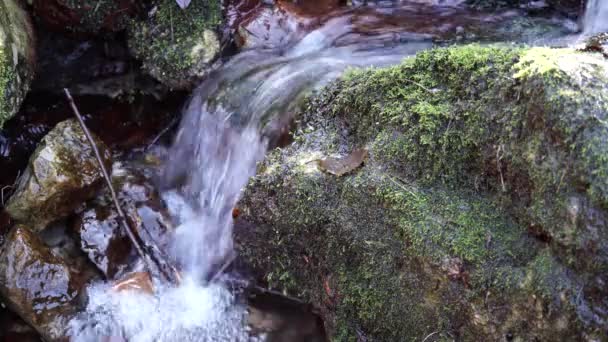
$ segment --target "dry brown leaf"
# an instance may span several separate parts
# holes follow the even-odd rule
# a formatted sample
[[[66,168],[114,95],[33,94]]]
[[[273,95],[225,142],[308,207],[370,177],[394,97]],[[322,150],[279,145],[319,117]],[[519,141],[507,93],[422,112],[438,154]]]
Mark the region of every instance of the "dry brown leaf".
[[[146,272],[135,272],[128,275],[124,278],[116,283],[112,288],[115,292],[130,291],[134,291],[149,294],[153,294],[154,292],[152,281],[149,274]]]
[[[362,165],[368,155],[368,151],[365,149],[355,149],[352,153],[345,157],[339,158],[328,157],[318,161],[319,168],[323,171],[337,176],[341,176],[350,172],[356,169]]]

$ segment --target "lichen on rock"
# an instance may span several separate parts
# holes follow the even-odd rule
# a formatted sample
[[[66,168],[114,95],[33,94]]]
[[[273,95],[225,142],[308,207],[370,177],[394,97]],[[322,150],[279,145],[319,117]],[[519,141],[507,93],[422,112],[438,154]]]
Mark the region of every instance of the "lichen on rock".
[[[16,114],[29,88],[31,80],[33,76],[35,55],[34,50],[34,38],[29,17],[27,13],[22,9],[18,1],[12,0],[2,0],[0,3],[0,129],[4,122]]]
[[[604,168],[608,133],[604,128],[608,91],[605,86],[608,63],[599,56],[561,49],[469,45],[425,51],[395,67],[352,71],[309,100],[302,108],[294,145],[271,152],[248,187],[240,204],[241,217],[254,224],[251,230],[237,234],[239,250],[268,285],[308,299],[321,310],[335,340],[353,340],[363,335],[375,340],[421,340],[433,332],[444,337],[472,340],[514,340],[606,339],[606,292],[607,242]],[[314,162],[324,156],[340,157],[365,146],[370,154],[364,166],[340,178],[322,172]]]
[[[206,75],[220,51],[220,42],[217,29],[222,20],[221,5],[219,1],[215,0],[206,1],[200,0],[193,1],[186,10],[182,10],[174,0],[157,0],[147,19],[142,21],[133,21],[129,28],[129,47],[135,56],[143,61],[143,68],[159,81],[174,89],[192,89]]]
[[[6,206],[6,210],[16,221],[26,224],[35,231],[40,231],[52,222],[70,214],[85,201],[93,197],[101,185],[102,175],[93,151],[82,129],[75,119],[61,122],[45,136],[30,159],[27,168],[21,176],[16,189]],[[102,142],[96,139],[96,144],[105,162],[109,165],[111,156],[109,151]]]

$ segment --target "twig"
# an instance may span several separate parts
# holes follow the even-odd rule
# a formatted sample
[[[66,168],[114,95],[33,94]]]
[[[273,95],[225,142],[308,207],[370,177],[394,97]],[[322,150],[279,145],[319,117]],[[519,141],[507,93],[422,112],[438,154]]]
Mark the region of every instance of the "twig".
[[[110,177],[98,148],[80,113],[68,89],[64,88],[65,95],[68,100],[72,110],[77,118],[94,153],[103,176],[109,189],[112,199],[117,211],[120,223],[131,241],[137,252],[144,261],[147,267],[151,273],[157,271],[165,281],[174,284],[178,284],[180,280],[180,276],[175,267],[169,264],[167,260],[159,255],[150,254],[160,249],[151,241],[151,245],[145,244],[135,229],[131,227],[120,205]]]
[[[502,189],[503,193],[507,191],[503,176],[503,174],[500,161],[502,160],[502,155],[500,154],[503,147],[503,145],[499,145],[499,146],[496,151],[496,162],[498,171],[499,171]]]
[[[402,79],[412,84],[416,85],[426,91],[432,94],[434,94],[434,91],[424,86],[418,82],[408,79],[404,78]]]
[[[426,342],[429,338],[435,335],[441,333],[438,331],[434,331],[436,332],[433,332],[425,337],[422,341],[422,342]]]
[[[147,149],[149,149],[159,141],[162,136],[163,136],[178,123],[178,119],[177,118],[173,118],[169,124],[156,136],[148,146]]]
[[[233,262],[236,258],[236,253],[232,252],[222,265],[210,278],[209,283],[215,282],[220,275],[224,273],[224,272]]]

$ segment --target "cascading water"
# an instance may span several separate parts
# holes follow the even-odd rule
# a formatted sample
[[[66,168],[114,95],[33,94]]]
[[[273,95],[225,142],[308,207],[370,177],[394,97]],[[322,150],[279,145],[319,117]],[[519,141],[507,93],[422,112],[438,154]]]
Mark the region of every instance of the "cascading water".
[[[603,32],[608,32],[608,0],[588,0],[586,7],[585,12],[583,19],[583,31],[584,35],[590,35]]]
[[[404,3],[401,8],[381,6],[361,12],[343,11],[306,34],[292,35],[299,38],[280,47],[250,49],[239,53],[210,75],[194,92],[186,109],[174,145],[169,149],[161,186],[166,189],[163,197],[178,225],[170,253],[186,278],[178,288],[167,288],[157,283],[155,295],[115,292],[106,284],[95,284],[89,290],[89,301],[86,311],[70,323],[73,341],[97,340],[102,336],[131,341],[252,341],[244,322],[246,310],[221,281],[209,283],[210,278],[216,277],[218,269],[232,258],[232,210],[248,180],[255,172],[257,162],[261,160],[277,127],[285,124],[300,99],[309,92],[336,78],[349,67],[383,66],[398,63],[406,56],[431,46],[431,36],[449,31],[458,33],[469,19],[485,25],[501,17],[494,14],[488,17],[450,7],[439,10],[428,6],[421,15],[419,4],[411,5]],[[419,26],[432,21],[426,29],[433,34],[409,33],[405,31],[427,32]],[[447,26],[437,20],[452,21]],[[514,18],[510,11],[503,18]]]
[[[135,341],[250,341],[244,322],[245,308],[237,303],[229,290],[217,282],[205,285],[210,276],[232,253],[232,210],[249,178],[255,173],[256,164],[264,155],[274,120],[289,112],[301,96],[340,75],[346,68],[394,64],[419,50],[430,47],[431,43],[421,36],[392,31],[353,38],[353,27],[347,15],[328,21],[321,27],[283,48],[249,50],[235,56],[196,89],[186,109],[174,146],[170,150],[163,179],[165,187],[172,187],[162,195],[178,223],[171,253],[187,278],[178,288],[157,287],[155,296],[142,294],[113,292],[108,284],[96,284],[89,289],[89,301],[86,312],[70,322],[73,341],[90,341],[103,336]]]

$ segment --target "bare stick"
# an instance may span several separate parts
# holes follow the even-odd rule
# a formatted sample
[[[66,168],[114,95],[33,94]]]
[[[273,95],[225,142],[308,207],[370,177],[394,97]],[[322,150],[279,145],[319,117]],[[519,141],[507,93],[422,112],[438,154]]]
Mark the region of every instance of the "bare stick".
[[[94,152],[101,171],[109,189],[112,199],[117,211],[120,223],[131,241],[137,252],[144,261],[147,267],[150,272],[158,273],[164,280],[173,284],[178,284],[180,280],[179,274],[176,269],[164,258],[155,251],[159,251],[158,247],[153,242],[148,246],[140,237],[135,229],[131,227],[129,222],[120,205],[110,177],[98,148],[79,111],[68,89],[64,88],[65,94],[70,104],[71,108],[79,122],[91,147]]]

